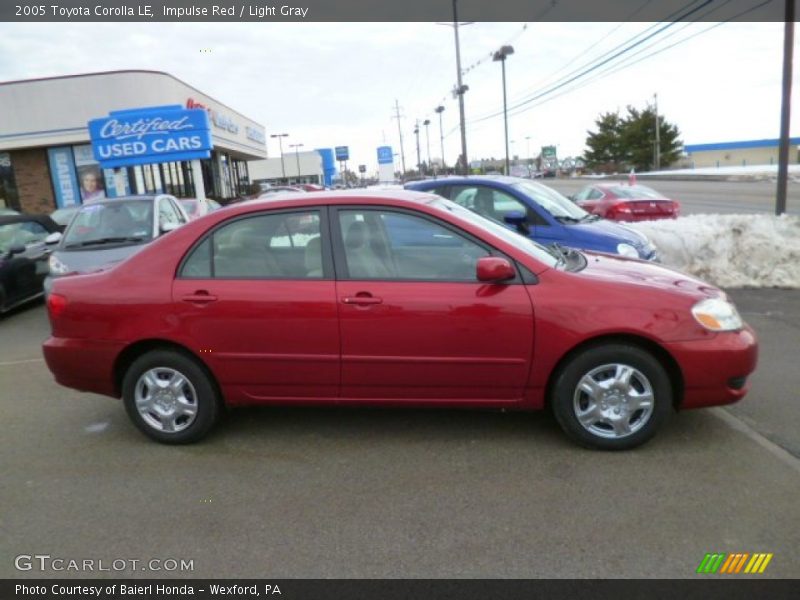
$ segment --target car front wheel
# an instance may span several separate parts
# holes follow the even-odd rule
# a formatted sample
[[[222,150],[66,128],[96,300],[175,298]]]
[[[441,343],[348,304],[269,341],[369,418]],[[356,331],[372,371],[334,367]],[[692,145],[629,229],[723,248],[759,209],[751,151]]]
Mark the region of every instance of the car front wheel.
[[[668,374],[655,357],[639,347],[623,344],[608,344],[587,349],[572,358],[560,371],[555,381],[551,401],[555,417],[568,436],[581,445],[597,449],[620,450],[639,446],[651,438],[669,415],[673,405],[673,390]]]
[[[205,369],[191,357],[172,350],[155,350],[142,355],[132,363],[125,375],[122,388],[125,407],[130,418],[141,431],[156,441],[171,444],[183,444],[197,441],[206,435],[217,421],[220,413],[220,401],[215,387]]]

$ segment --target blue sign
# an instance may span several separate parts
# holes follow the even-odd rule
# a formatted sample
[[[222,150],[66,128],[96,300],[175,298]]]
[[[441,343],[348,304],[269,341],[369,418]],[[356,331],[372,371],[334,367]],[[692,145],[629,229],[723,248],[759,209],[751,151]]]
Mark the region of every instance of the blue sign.
[[[340,146],[335,148],[335,156],[337,161],[347,161],[349,158],[349,150],[347,146]]]
[[[207,110],[201,109],[185,109],[179,105],[170,105],[109,112],[109,117],[89,120],[89,128],[94,156],[103,169],[147,164],[208,158],[213,147]]]
[[[394,162],[392,148],[388,146],[377,147],[377,159],[379,164],[393,164]]]
[[[58,208],[62,208],[81,204],[80,195],[76,173],[75,165],[71,146],[64,147],[53,147],[48,149],[49,162],[56,203]]]

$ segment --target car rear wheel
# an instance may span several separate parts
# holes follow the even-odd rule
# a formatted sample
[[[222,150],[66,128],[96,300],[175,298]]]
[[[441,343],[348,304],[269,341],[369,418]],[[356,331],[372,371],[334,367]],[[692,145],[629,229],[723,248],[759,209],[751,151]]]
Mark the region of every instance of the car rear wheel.
[[[560,371],[553,386],[552,407],[557,420],[568,436],[581,445],[597,449],[620,450],[639,446],[651,438],[669,415],[673,404],[673,391],[668,374],[653,355],[635,346],[622,344],[608,344],[587,349],[572,358]]]
[[[181,444],[198,441],[208,433],[218,419],[220,411],[220,400],[213,382],[203,367],[191,357],[172,350],[155,350],[142,355],[131,364],[123,379],[123,399],[127,413],[136,426],[149,437],[162,443]]]

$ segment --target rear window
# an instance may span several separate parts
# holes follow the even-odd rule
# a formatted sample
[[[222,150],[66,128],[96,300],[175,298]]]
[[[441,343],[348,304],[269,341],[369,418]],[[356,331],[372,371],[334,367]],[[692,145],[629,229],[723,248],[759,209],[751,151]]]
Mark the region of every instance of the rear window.
[[[664,200],[666,197],[652,189],[644,186],[640,186],[618,186],[611,188],[611,192],[619,198],[632,199],[653,199]]]

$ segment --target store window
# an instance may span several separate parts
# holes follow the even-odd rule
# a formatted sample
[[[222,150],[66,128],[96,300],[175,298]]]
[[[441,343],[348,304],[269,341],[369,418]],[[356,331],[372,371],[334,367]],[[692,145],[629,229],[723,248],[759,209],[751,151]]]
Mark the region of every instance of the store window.
[[[20,210],[20,206],[14,173],[9,153],[0,153],[0,209],[5,208]]]

